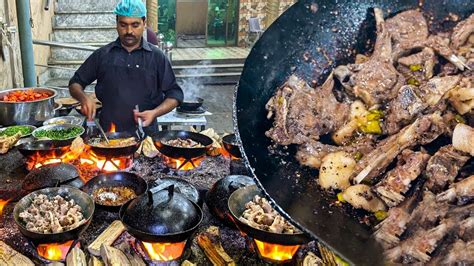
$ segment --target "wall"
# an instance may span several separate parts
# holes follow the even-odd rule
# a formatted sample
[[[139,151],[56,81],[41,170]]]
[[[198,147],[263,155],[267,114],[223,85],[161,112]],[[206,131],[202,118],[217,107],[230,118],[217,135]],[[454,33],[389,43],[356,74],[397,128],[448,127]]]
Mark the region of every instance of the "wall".
[[[238,46],[249,46],[252,42],[254,36],[249,36],[249,28],[248,19],[251,17],[255,17],[259,18],[261,28],[264,30],[271,25],[266,25],[269,21],[273,21],[274,18],[267,20],[267,12],[271,9],[270,4],[274,4],[275,0],[267,0],[263,1],[257,0],[240,0],[239,19],[238,42]],[[280,15],[287,9],[297,1],[295,0],[279,0],[278,7],[278,16]]]
[[[44,0],[30,0],[31,12],[33,18],[33,22],[32,35],[34,40],[50,40],[50,35],[52,32],[52,23],[54,12],[54,5],[57,1],[50,1],[49,11],[44,10]],[[34,55],[35,64],[48,65],[48,60],[51,55],[51,50],[49,46],[37,45],[33,45]],[[36,75],[38,76],[48,69],[44,67],[36,67]]]
[[[0,56],[0,90],[16,87],[21,87],[23,83],[21,64],[19,41],[18,33],[14,33],[13,35],[2,35],[3,42],[1,43],[5,56],[5,61]],[[17,21],[15,0],[0,0],[0,16],[7,27],[14,27],[18,30]],[[12,46],[7,45],[7,41]]]
[[[207,12],[207,0],[177,0],[177,4],[176,7],[177,11],[177,15],[176,30],[177,34],[202,35],[204,35],[206,30]]]

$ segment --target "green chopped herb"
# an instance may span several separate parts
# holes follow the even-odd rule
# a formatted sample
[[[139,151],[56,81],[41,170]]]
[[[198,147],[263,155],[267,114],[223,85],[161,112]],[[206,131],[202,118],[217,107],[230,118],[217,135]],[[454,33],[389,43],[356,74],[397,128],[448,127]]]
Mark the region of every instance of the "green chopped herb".
[[[19,132],[21,132],[21,135],[24,136],[30,134],[33,130],[34,129],[28,126],[12,126],[10,127],[9,127],[0,132],[0,136],[12,136]]]
[[[44,130],[40,130],[35,132],[35,137],[40,138],[47,138],[56,140],[60,140],[69,139],[77,136],[81,134],[83,130],[81,127],[70,127],[72,128],[56,129]]]
[[[379,221],[381,221],[385,219],[388,215],[389,214],[385,211],[381,210],[377,211],[374,214],[375,218]]]
[[[382,130],[380,121],[367,121],[365,125],[360,126],[360,130],[364,133],[369,134],[382,134]]]
[[[360,161],[358,160],[362,159],[363,155],[361,152],[357,151],[354,155],[354,157],[355,161]]]
[[[412,72],[414,72],[419,71],[423,69],[423,66],[420,64],[416,64],[414,65],[410,65],[409,67]]]
[[[456,114],[454,118],[457,123],[460,123],[465,124],[466,122],[464,118],[459,114]]]
[[[407,81],[408,84],[411,85],[416,86],[420,86],[420,82],[416,79],[412,77],[411,79],[410,77]]]

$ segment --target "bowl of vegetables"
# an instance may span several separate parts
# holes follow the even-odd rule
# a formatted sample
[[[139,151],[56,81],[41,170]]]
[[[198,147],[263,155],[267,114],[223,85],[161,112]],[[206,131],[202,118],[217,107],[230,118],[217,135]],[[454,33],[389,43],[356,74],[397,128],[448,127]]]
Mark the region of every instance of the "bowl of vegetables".
[[[40,127],[36,129],[32,132],[33,137],[39,139],[62,140],[66,140],[73,139],[83,134],[85,130],[82,126],[75,125],[71,124],[51,124],[53,125],[48,125]]]
[[[19,132],[21,133],[21,137],[25,137],[31,135],[32,133],[36,128],[35,126],[27,125],[19,125],[15,126],[11,126],[3,128],[0,128],[0,137],[3,136],[9,137],[14,135],[18,133]]]
[[[53,117],[55,113],[54,108],[54,97],[56,97],[57,93],[54,89],[44,88],[17,88],[15,89],[5,90],[0,92],[0,124],[4,126],[19,125],[32,125],[39,126],[46,120]]]

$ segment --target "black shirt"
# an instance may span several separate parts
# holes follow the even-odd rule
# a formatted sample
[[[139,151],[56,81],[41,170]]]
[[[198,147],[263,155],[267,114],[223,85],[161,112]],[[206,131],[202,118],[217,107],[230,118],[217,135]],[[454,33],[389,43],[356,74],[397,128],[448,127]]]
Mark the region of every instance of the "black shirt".
[[[101,101],[103,106],[100,116],[100,122],[107,130],[112,122],[116,125],[118,131],[128,131],[137,128],[133,115],[133,109],[138,103],[140,111],[155,109],[166,98],[175,98],[180,104],[183,100],[183,91],[176,82],[175,76],[168,58],[156,47],[151,45],[142,39],[141,45],[130,53],[122,47],[118,37],[117,40],[93,52],[75,73],[68,84],[77,83],[84,88],[97,79],[97,84],[95,90],[97,98]]]

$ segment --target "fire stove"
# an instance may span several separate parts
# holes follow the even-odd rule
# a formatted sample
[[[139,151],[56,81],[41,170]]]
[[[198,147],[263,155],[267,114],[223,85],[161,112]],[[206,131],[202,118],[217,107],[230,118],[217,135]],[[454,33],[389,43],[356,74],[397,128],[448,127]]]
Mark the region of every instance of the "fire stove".
[[[257,253],[262,260],[272,263],[287,263],[293,260],[294,256],[300,247],[300,245],[285,245],[275,244],[269,243],[255,239],[253,239],[252,245],[256,246]]]
[[[177,170],[188,171],[197,168],[205,158],[205,155],[198,157],[192,158],[186,159],[188,158],[181,158],[177,159],[169,157],[162,155],[162,158],[165,163],[169,168]]]
[[[53,262],[65,262],[67,255],[72,248],[76,247],[80,247],[80,243],[77,238],[77,240],[71,240],[61,243],[35,243],[31,241],[30,242],[35,249],[36,257],[46,264],[49,264]]]
[[[135,240],[132,245],[135,250],[144,260],[147,264],[152,265],[179,265],[190,256],[191,252],[189,246],[191,241],[186,240],[182,242],[174,243],[151,243]]]

